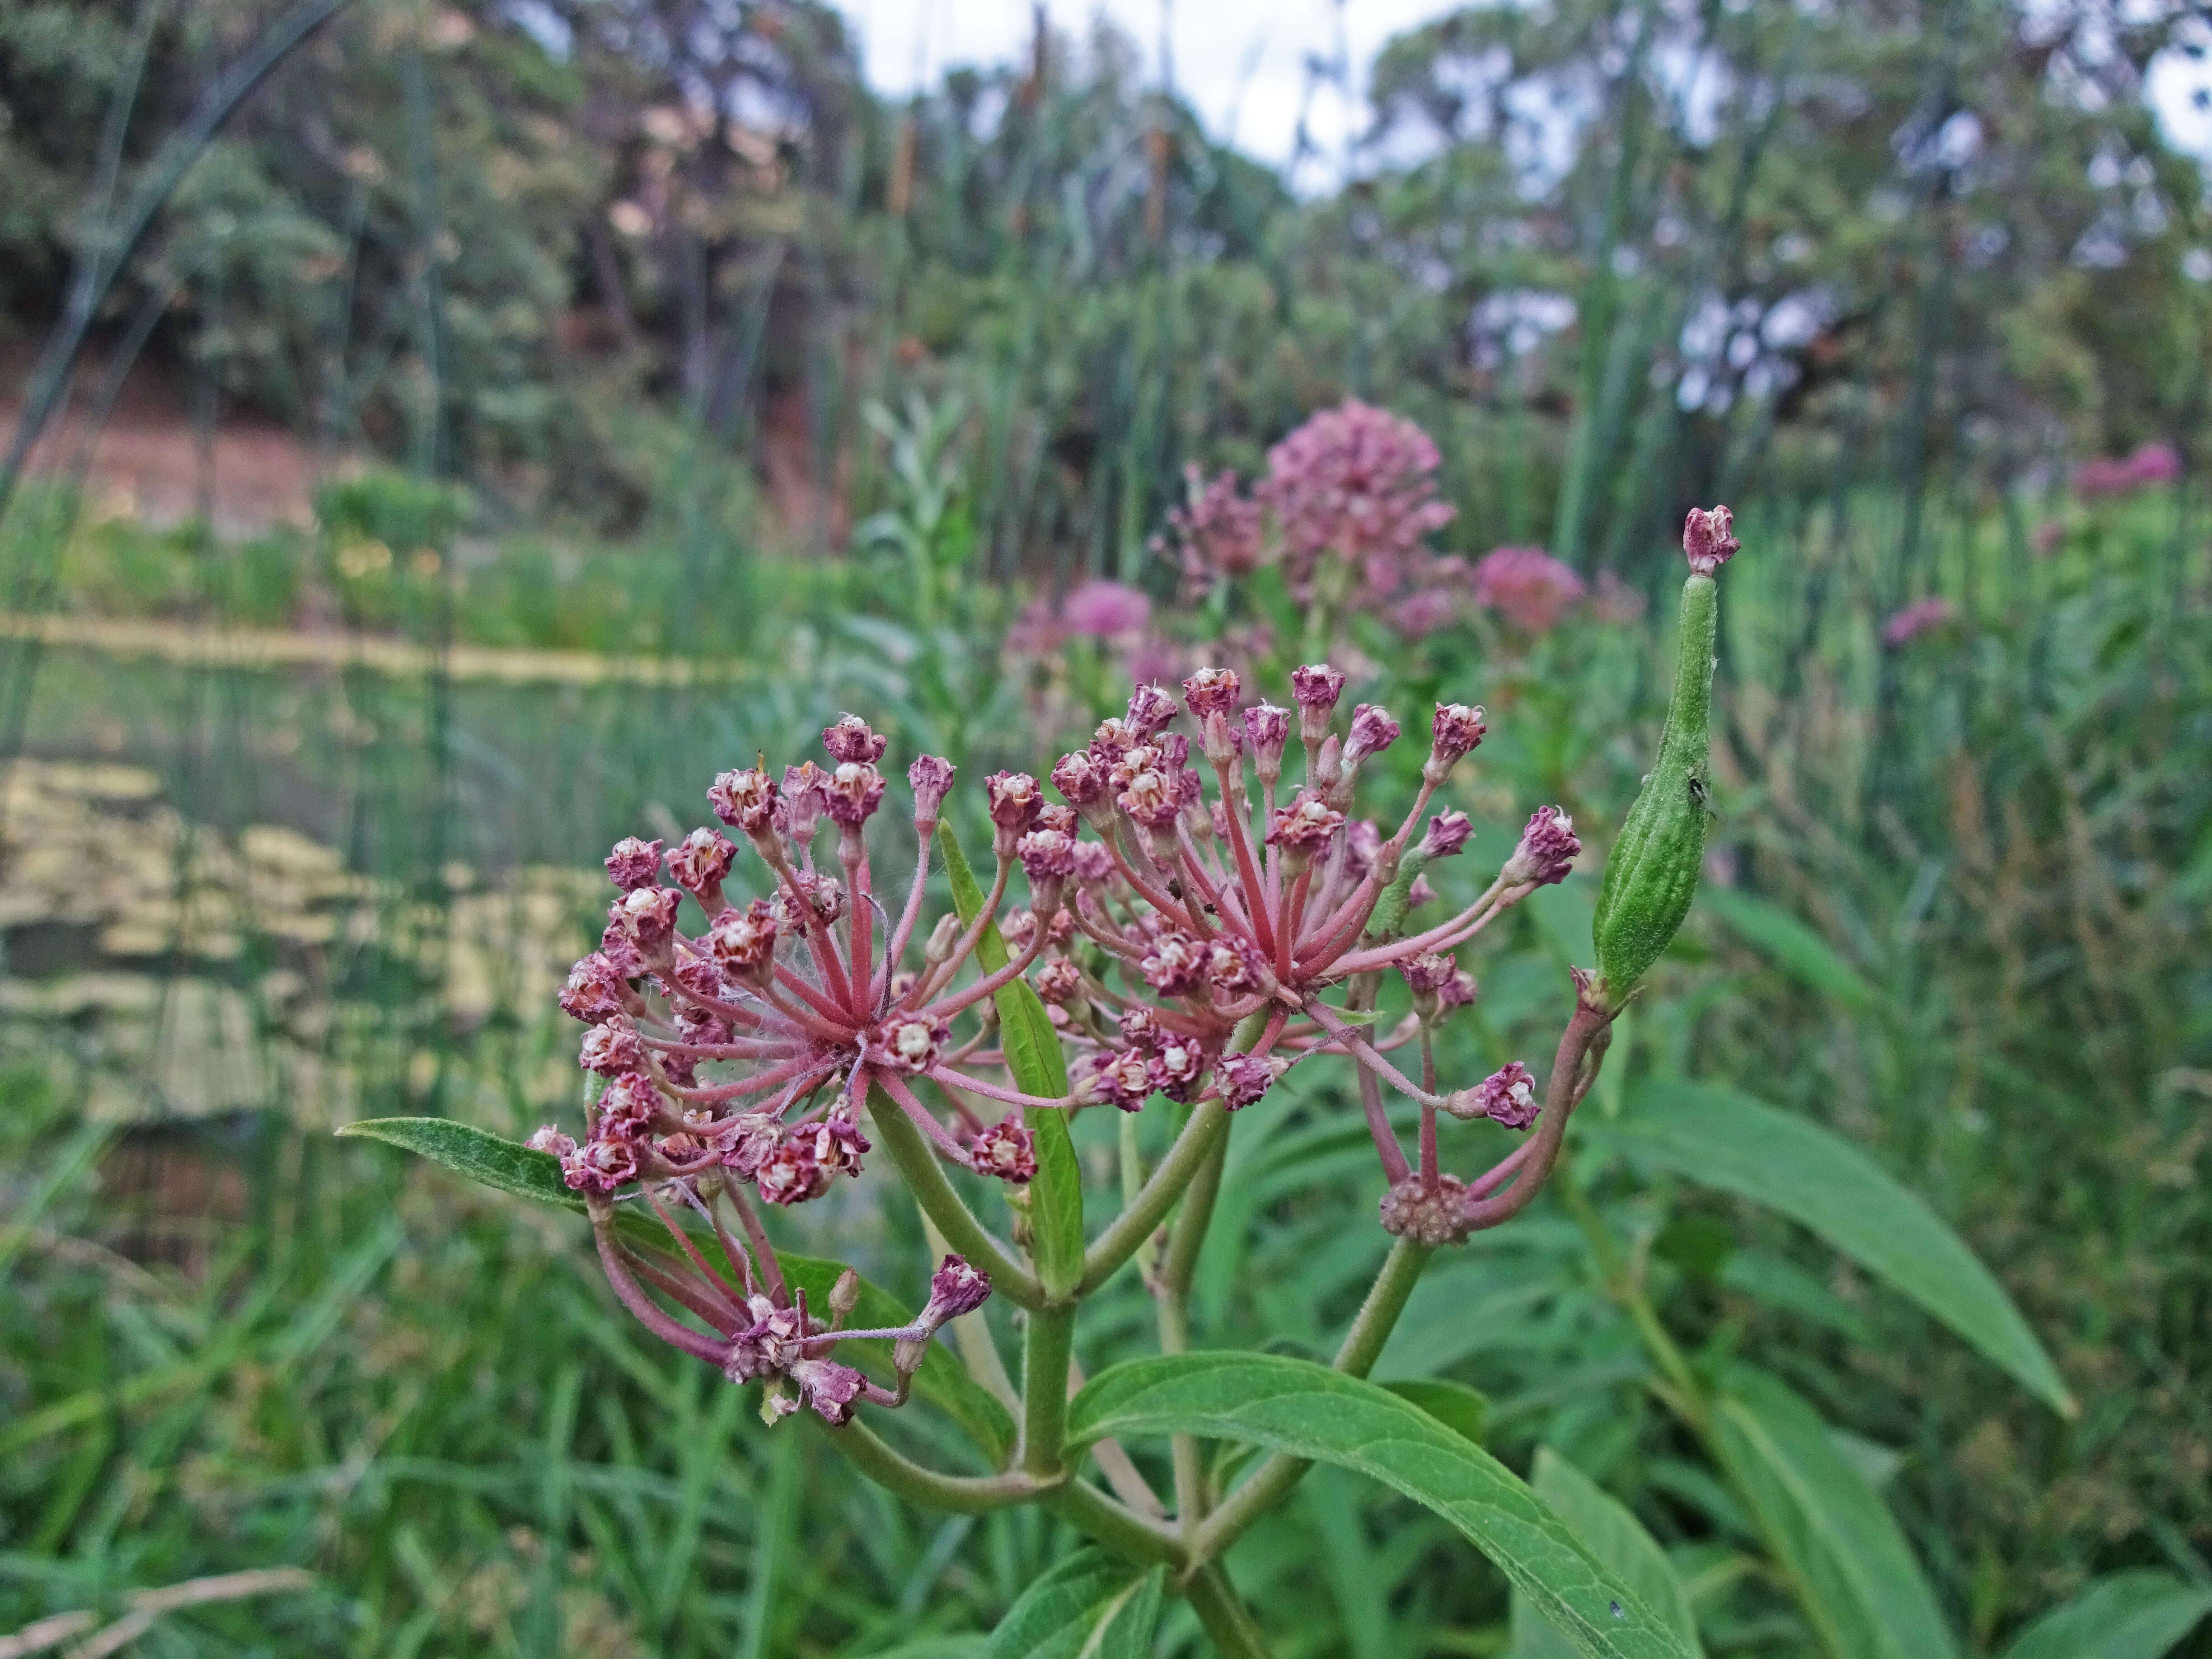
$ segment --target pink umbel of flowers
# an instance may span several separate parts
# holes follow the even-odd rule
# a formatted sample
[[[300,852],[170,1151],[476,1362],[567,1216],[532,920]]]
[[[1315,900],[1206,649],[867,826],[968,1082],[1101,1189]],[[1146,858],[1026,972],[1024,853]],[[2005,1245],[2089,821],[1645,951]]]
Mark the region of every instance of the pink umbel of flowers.
[[[2172,482],[2181,475],[2181,459],[2174,446],[2160,441],[2144,443],[2124,458],[2098,457],[2082,464],[2076,471],[2073,483],[2077,494],[2086,498],[2128,495],[2148,487]]]
[[[1428,812],[1433,793],[1485,736],[1480,708],[1438,705],[1419,787],[1391,830],[1355,815],[1364,770],[1402,733],[1387,710],[1364,703],[1339,720],[1342,673],[1313,664],[1293,676],[1292,708],[1247,702],[1233,670],[1204,669],[1183,681],[1182,700],[1151,685],[1050,770],[1050,782],[1003,771],[981,781],[995,867],[978,910],[923,923],[932,848],[955,769],[928,755],[909,766],[915,872],[894,912],[878,897],[867,840],[884,799],[884,738],[849,714],[823,731],[827,762],[725,771],[707,793],[723,827],[696,830],[664,858],[659,843],[624,840],[607,860],[619,890],[600,947],[577,963],[559,1000],[586,1028],[579,1063],[602,1079],[580,1142],[550,1125],[534,1139],[587,1204],[613,1289],[654,1334],[741,1381],[766,1380],[772,1407],[845,1422],[860,1404],[898,1405],[932,1333],[1003,1285],[1025,1306],[1039,1306],[1039,1279],[962,1208],[933,1212],[951,1243],[926,1310],[910,1326],[858,1331],[821,1320],[781,1273],[757,1206],[805,1205],[861,1171],[881,1140],[925,1204],[946,1201],[938,1164],[1022,1188],[1038,1173],[1033,1115],[1171,1101],[1194,1109],[1182,1133],[1216,1134],[1293,1067],[1327,1057],[1351,1062],[1386,1182],[1383,1226],[1426,1245],[1454,1241],[1516,1213],[1544,1180],[1584,1079],[1556,1077],[1540,1115],[1533,1088],[1440,1088],[1429,1037],[1433,1024],[1475,994],[1452,955],[1538,885],[1560,879],[1580,849],[1563,814],[1545,807],[1480,896],[1437,921],[1405,921],[1430,894],[1422,870],[1468,845],[1464,816]],[[989,1010],[1018,978],[1049,1003],[1071,1079],[1063,1095],[1019,1087]],[[1438,1117],[1486,1118],[1539,1133],[1486,1175],[1464,1182],[1441,1168]],[[889,1337],[902,1358],[890,1387],[830,1357],[836,1343]],[[635,1203],[666,1222],[676,1254],[638,1249],[616,1224],[617,1206]],[[1376,988],[1386,970],[1402,970],[1416,991],[1414,1012],[1390,1030],[1374,1029]],[[1382,1106],[1386,1088],[1419,1105],[1419,1145],[1409,1157]],[[750,848],[757,894],[725,891],[740,848]],[[686,1209],[709,1222],[716,1262],[676,1218]],[[686,896],[705,919],[696,934],[677,925]],[[1284,765],[1293,729],[1304,754],[1295,783]],[[1409,1048],[1419,1056],[1418,1081],[1391,1057]],[[1115,1246],[1126,1260],[1150,1228]]]
[[[1109,580],[1099,578],[1085,581],[1070,591],[1062,600],[1058,616],[1060,624],[1072,633],[1106,639],[1141,635],[1151,619],[1151,600],[1141,591]]]
[[[1184,592],[1192,598],[1203,597],[1217,581],[1248,576],[1270,560],[1278,549],[1267,540],[1261,503],[1241,494],[1235,473],[1224,470],[1209,483],[1195,464],[1185,466],[1187,503],[1169,511],[1169,525],[1175,538],[1172,551],[1181,570]],[[1171,550],[1166,538],[1155,538],[1151,544],[1155,554],[1166,555]]]
[[[1947,625],[1956,618],[1956,607],[1947,599],[1931,596],[1907,605],[1887,618],[1881,630],[1881,641],[1887,648],[1899,649],[1922,635]]]
[[[1269,473],[1255,492],[1275,519],[1291,590],[1303,599],[1309,595],[1327,560],[1344,562],[1355,597],[1367,604],[1380,604],[1406,586],[1421,587],[1422,568],[1431,556],[1425,538],[1455,517],[1455,508],[1435,498],[1438,451],[1425,432],[1412,421],[1355,399],[1314,415],[1269,451]]]
[[[1570,608],[1585,596],[1585,585],[1572,569],[1541,550],[1531,547],[1499,547],[1477,562],[1474,570],[1474,595],[1476,605],[1499,613],[1516,627],[1528,634],[1544,634],[1557,626]]]

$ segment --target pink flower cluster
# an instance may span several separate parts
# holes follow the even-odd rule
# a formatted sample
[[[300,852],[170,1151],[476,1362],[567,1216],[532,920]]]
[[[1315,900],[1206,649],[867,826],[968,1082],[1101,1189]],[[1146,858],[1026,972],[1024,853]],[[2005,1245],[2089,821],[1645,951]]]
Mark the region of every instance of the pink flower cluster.
[[[1499,547],[1477,562],[1474,569],[1474,598],[1479,607],[1497,611],[1526,634],[1542,634],[1557,626],[1568,610],[1585,595],[1585,585],[1571,568],[1536,547]]]
[[[2075,492],[2086,499],[2128,495],[2144,488],[2172,482],[2181,475],[2181,458],[2173,445],[2160,441],[2146,442],[2124,458],[2098,457],[2082,464],[2074,476]]]
[[[819,1324],[785,1284],[753,1203],[801,1204],[857,1176],[888,1112],[943,1163],[1018,1185],[1038,1163],[1023,1110],[1141,1109],[1155,1097],[1228,1113],[1256,1103],[1290,1067],[1322,1054],[1351,1058],[1391,1189],[1384,1224],[1437,1243],[1499,1221],[1526,1202],[1549,1161],[1521,1153],[1466,1185],[1437,1167],[1437,1114],[1528,1127],[1532,1097],[1504,1073],[1474,1089],[1438,1092],[1429,1047],[1432,1023],[1476,994],[1450,953],[1536,886],[1562,879],[1581,849],[1564,814],[1540,808],[1486,891],[1445,920],[1401,931],[1405,914],[1431,900],[1423,868],[1463,849],[1471,828],[1455,811],[1421,818],[1435,791],[1486,733],[1480,708],[1437,705],[1419,792],[1393,832],[1352,814],[1362,769],[1401,735],[1386,710],[1362,703],[1337,730],[1344,674],[1317,664],[1293,674],[1293,708],[1242,703],[1239,676],[1219,667],[1191,675],[1179,700],[1150,685],[1050,771],[1057,803],[1032,775],[1002,771],[982,781],[996,869],[979,912],[921,927],[933,842],[955,768],[926,755],[908,768],[918,856],[896,921],[876,896],[865,831],[884,801],[884,738],[850,714],[823,731],[827,763],[725,771],[707,793],[723,829],[701,827],[676,844],[625,839],[606,860],[617,896],[599,949],[576,963],[559,1000],[585,1027],[579,1064],[601,1079],[580,1143],[550,1125],[533,1138],[591,1208],[610,1280],[635,1315],[668,1341],[841,1423],[860,1399],[897,1404],[909,1365],[890,1389],[827,1358],[836,1340],[892,1334],[915,1364],[930,1331],[988,1294],[988,1279],[948,1257],[929,1308],[915,1326],[863,1334]],[[1000,989],[1025,975],[1047,1006],[1072,1064],[1068,1093],[1042,1097],[1017,1087],[987,1009]],[[612,1226],[617,1202],[642,1201],[668,1223],[678,1256],[639,1253]],[[1380,1104],[1384,1083],[1418,1102],[1424,1121],[1418,1168],[1406,1155]],[[1415,1009],[1391,1031],[1370,1029],[1379,975],[1404,973]],[[710,1217],[724,1267],[709,1266],[669,1206]],[[734,898],[725,889],[742,844],[757,854],[765,891]],[[975,957],[994,918],[1012,954],[988,969]],[[1424,1079],[1414,1084],[1387,1056],[1417,1042]],[[1295,787],[1283,764],[1294,726],[1304,759]],[[1018,866],[1030,903],[1000,914]],[[704,920],[696,934],[678,926],[686,899]],[[837,874],[816,860],[826,833]]]
[[[1957,615],[1956,608],[1949,599],[1940,597],[1929,597],[1908,605],[1888,617],[1880,630],[1882,644],[1892,650],[1900,648],[1919,636],[1951,623]]]

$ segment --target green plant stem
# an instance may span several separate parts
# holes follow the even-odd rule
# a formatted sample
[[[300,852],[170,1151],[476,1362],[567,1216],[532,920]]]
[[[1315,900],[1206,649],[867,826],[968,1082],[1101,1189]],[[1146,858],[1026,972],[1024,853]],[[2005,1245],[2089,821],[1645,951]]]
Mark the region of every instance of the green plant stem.
[[[1220,1186],[1228,1142],[1226,1129],[1215,1139],[1189,1186],[1173,1226],[1155,1291],[1161,1352],[1180,1354],[1188,1347],[1188,1297]],[[1205,1491],[1199,1443],[1195,1437],[1176,1433],[1170,1439],[1177,1522],[1187,1541],[1193,1537],[1205,1511]]]
[[[1046,1507],[1093,1540],[1132,1560],[1180,1569],[1187,1557],[1182,1545],[1165,1522],[1145,1517],[1081,1480],[1072,1480],[1051,1491],[1041,1499]]]
[[[857,1419],[834,1428],[809,1413],[805,1415],[818,1424],[832,1445],[865,1476],[906,1500],[931,1510],[971,1514],[986,1512],[1046,1496],[1056,1484],[1020,1469],[988,1477],[952,1476],[931,1470],[904,1456]]]
[[[1218,1564],[1210,1563],[1199,1568],[1182,1588],[1222,1659],[1267,1659],[1269,1651],[1264,1637]]]
[[[1065,1470],[1064,1447],[1073,1317],[1073,1307],[1046,1307],[1032,1310],[1029,1317],[1023,1376],[1024,1420],[1023,1468],[1041,1480],[1061,1477]]]
[[[1401,1237],[1395,1243],[1333,1363],[1335,1370],[1364,1378],[1376,1361],[1435,1248]],[[1219,1555],[1253,1522],[1282,1500],[1311,1466],[1309,1462],[1278,1453],[1272,1455],[1202,1523],[1189,1545],[1192,1561],[1200,1567]]]
[[[1075,1294],[1080,1299],[1099,1288],[1144,1244],[1226,1137],[1231,1115],[1218,1101],[1207,1101],[1194,1108],[1182,1131],[1133,1204],[1124,1209],[1091,1246]]]
[[[1672,1402],[1692,1429],[1703,1433],[1709,1417],[1703,1389],[1687,1360],[1662,1325],[1638,1276],[1630,1271],[1616,1243],[1570,1166],[1564,1159],[1553,1173],[1564,1205],[1582,1230],[1606,1291],[1624,1310],[1676,1396]]]
[[[872,1124],[919,1205],[951,1246],[989,1275],[994,1289],[1018,1305],[1034,1311],[1044,1304],[1044,1292],[1037,1279],[988,1233],[952,1188],[922,1133],[886,1096],[872,1088],[868,1103]]]

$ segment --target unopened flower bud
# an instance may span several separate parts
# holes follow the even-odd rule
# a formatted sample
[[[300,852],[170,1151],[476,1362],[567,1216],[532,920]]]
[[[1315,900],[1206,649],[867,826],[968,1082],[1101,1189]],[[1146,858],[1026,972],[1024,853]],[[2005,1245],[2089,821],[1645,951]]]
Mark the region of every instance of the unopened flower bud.
[[[1081,971],[1074,962],[1065,957],[1055,956],[1046,960],[1034,974],[1032,984],[1040,999],[1048,1004],[1063,1006],[1079,1001],[1083,996]]]
[[[1300,728],[1303,740],[1309,745],[1318,744],[1329,733],[1333,712],[1346,684],[1346,675],[1326,664],[1304,665],[1292,671],[1293,696],[1300,709]]]
[[[1288,711],[1264,702],[1242,711],[1246,740],[1252,752],[1255,770],[1264,784],[1273,784],[1280,777],[1282,756],[1289,731]]]
[[[648,842],[632,836],[617,842],[604,862],[608,874],[614,884],[625,892],[652,884],[656,880],[660,866],[663,842],[657,839]]]
[[[957,914],[948,912],[939,919],[925,943],[923,953],[925,962],[933,966],[939,966],[949,959],[962,933],[962,925]]]
[[[1224,1108],[1233,1112],[1255,1103],[1266,1094],[1287,1066],[1285,1061],[1243,1054],[1224,1056],[1216,1067],[1216,1077]]]
[[[1164,729],[1179,711],[1175,698],[1157,686],[1139,685],[1133,694],[1128,705],[1127,723],[1140,739],[1149,738]]]
[[[1203,721],[1209,714],[1225,714],[1233,709],[1241,690],[1239,677],[1231,668],[1210,667],[1198,671],[1182,682],[1186,706],[1193,715]]]
[[[1723,504],[1710,509],[1692,508],[1686,516],[1683,535],[1683,547],[1692,573],[1711,576],[1740,549],[1741,544],[1732,532],[1732,511]]]
[[[827,1304],[834,1317],[841,1322],[850,1317],[859,1304],[860,1295],[860,1279],[855,1269],[847,1267],[839,1275],[828,1295]]]
[[[837,763],[873,763],[880,761],[887,746],[887,738],[874,732],[865,720],[854,714],[843,714],[835,724],[824,729],[822,735],[824,748]]]
[[[918,757],[908,768],[908,778],[915,797],[915,822],[919,828],[933,829],[939,820],[942,801],[951,786],[957,770],[951,763],[937,757],[925,755]]]
[[[1432,786],[1442,786],[1453,766],[1480,744],[1486,732],[1483,708],[1477,706],[1438,703],[1432,720],[1432,750],[1424,767],[1424,780]]]
[[[1056,830],[1038,829],[1022,836],[1015,849],[1030,883],[1035,886],[1062,882],[1073,874],[1075,843],[1070,836]]]
[[[1528,822],[1520,842],[1501,871],[1500,880],[1507,886],[1554,884],[1564,880],[1582,849],[1570,817],[1554,806],[1540,807]]]
[[[1342,765],[1346,775],[1354,772],[1365,758],[1385,749],[1396,740],[1401,731],[1397,722],[1379,705],[1360,704],[1356,707],[1343,752]]]
[[[970,1161],[976,1172],[1017,1184],[1025,1184],[1034,1178],[1037,1170],[1032,1135],[1018,1114],[1010,1114],[998,1124],[977,1132],[970,1140]]]
[[[1431,817],[1418,848],[1424,862],[1457,854],[1466,846],[1473,833],[1472,825],[1466,814],[1455,809]]]
[[[1510,1128],[1523,1129],[1534,1122],[1540,1110],[1533,1075],[1523,1063],[1516,1060],[1486,1079],[1474,1091],[1480,1113]]]

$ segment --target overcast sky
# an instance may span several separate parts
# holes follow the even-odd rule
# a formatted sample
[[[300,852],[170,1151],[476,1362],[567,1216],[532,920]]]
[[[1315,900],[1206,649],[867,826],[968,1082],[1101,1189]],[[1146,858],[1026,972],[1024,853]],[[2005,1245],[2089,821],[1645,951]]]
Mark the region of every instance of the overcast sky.
[[[1148,74],[1158,76],[1164,31],[1176,83],[1215,136],[1278,164],[1291,155],[1311,56],[1334,64],[1343,48],[1360,98],[1375,53],[1391,35],[1455,9],[1449,0],[1047,0],[1054,27],[1079,37],[1102,12],[1142,45]],[[837,0],[861,33],[868,79],[879,91],[896,94],[932,84],[952,64],[1009,63],[1023,54],[1031,32],[1030,0]],[[2207,87],[2209,58],[2192,62],[2171,52],[2153,69],[2151,90],[2171,140],[2203,157],[2212,157],[2212,94],[2201,104],[2193,96]],[[1300,178],[1305,186],[1331,186],[1350,110],[1334,87],[1315,91],[1308,109],[1309,133],[1331,161]]]

